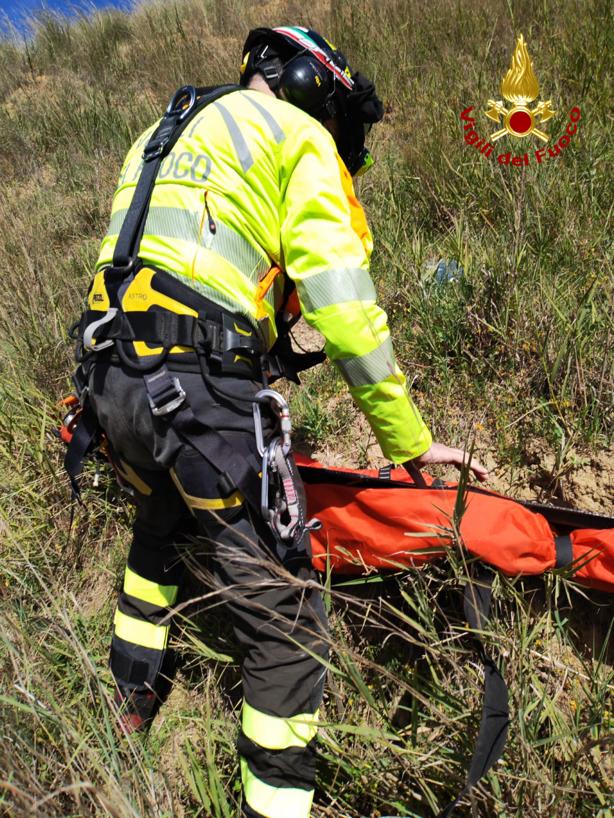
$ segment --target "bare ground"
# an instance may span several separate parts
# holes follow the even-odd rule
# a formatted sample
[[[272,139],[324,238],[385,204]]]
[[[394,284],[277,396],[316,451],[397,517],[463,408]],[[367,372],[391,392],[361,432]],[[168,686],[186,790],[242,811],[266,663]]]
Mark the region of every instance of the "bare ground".
[[[562,457],[537,438],[525,442],[523,462],[519,465],[511,466],[497,461],[491,436],[483,424],[470,418],[460,422],[455,418],[454,427],[458,429],[459,439],[441,441],[462,447],[464,435],[470,428],[475,432],[476,455],[490,470],[489,488],[519,499],[534,500],[609,515],[614,514],[614,449],[610,447],[597,452],[575,449]],[[358,467],[379,468],[387,463],[364,416],[354,408],[349,392],[345,390],[329,399],[328,404],[331,411],[343,404],[352,416],[352,427],[340,446],[336,438],[312,447],[298,445],[299,450],[328,466],[352,468]],[[323,345],[323,338],[302,320],[293,331],[294,339],[305,349],[320,349]],[[455,480],[455,469],[438,468],[436,474],[446,479]],[[429,422],[427,409],[424,414]]]

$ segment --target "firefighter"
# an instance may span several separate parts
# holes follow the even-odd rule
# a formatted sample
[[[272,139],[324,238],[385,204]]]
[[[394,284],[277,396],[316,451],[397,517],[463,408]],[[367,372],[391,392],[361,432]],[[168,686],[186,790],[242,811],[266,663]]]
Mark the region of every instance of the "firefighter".
[[[171,663],[168,642],[171,617],[185,570],[180,551],[196,528],[210,555],[211,581],[218,600],[228,608],[242,653],[243,704],[239,748],[245,818],[308,818],[315,779],[315,734],[326,674],[327,624],[321,595],[309,556],[309,532],[304,518],[288,540],[257,512],[261,460],[255,437],[252,406],[256,393],[277,373],[295,376],[300,363],[287,344],[288,320],[299,314],[324,336],[326,354],[343,375],[356,402],[369,420],[385,456],[395,463],[462,463],[463,452],[435,443],[407,391],[405,378],[395,361],[385,313],[378,307],[368,267],[373,241],[351,179],[372,164],[364,137],[384,113],[372,83],[350,69],[341,52],[315,32],[298,26],[252,30],[245,43],[240,85],[203,90],[199,111],[183,126],[197,99],[194,89],[183,89],[162,119],[136,140],[125,159],[79,333],[89,410],[105,431],[119,482],[132,493],[137,507],[133,537],[115,617],[110,662],[125,730],[146,730],[158,706]],[[263,406],[264,442],[274,434],[277,414]],[[470,467],[482,479],[487,472],[474,460]]]

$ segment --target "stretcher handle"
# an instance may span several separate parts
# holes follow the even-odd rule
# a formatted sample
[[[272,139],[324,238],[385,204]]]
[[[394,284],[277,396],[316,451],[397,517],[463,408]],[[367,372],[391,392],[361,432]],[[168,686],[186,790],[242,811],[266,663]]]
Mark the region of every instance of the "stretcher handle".
[[[419,468],[413,460],[409,460],[402,464],[416,486],[420,488],[428,488],[427,484]]]

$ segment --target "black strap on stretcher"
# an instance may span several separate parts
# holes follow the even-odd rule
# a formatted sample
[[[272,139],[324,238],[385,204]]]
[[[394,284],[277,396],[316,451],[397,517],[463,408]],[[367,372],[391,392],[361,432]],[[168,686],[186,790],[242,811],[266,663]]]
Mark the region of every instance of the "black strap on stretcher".
[[[573,561],[573,546],[571,538],[568,534],[566,534],[555,537],[555,553],[556,561],[555,566],[557,569],[571,565]]]
[[[464,612],[473,640],[475,649],[484,669],[484,687],[480,725],[465,784],[458,796],[439,813],[437,818],[448,818],[461,801],[500,758],[505,747],[510,720],[509,713],[509,697],[507,685],[496,664],[487,652],[480,635],[488,623],[493,578],[495,573],[485,564],[477,564],[474,568],[474,575],[466,582],[464,597]]]

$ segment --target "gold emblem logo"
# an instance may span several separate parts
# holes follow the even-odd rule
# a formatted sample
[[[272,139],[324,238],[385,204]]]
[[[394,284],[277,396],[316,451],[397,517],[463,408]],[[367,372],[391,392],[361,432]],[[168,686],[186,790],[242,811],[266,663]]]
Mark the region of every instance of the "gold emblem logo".
[[[520,35],[517,41],[510,68],[501,82],[501,95],[513,105],[508,111],[501,100],[488,99],[488,108],[485,112],[486,116],[499,124],[503,116],[503,128],[493,133],[489,138],[494,142],[507,134],[519,138],[527,137],[533,134],[546,143],[549,139],[549,135],[535,125],[548,121],[557,112],[552,109],[550,100],[540,102],[532,111],[529,106],[539,95],[539,87],[524,38]]]

